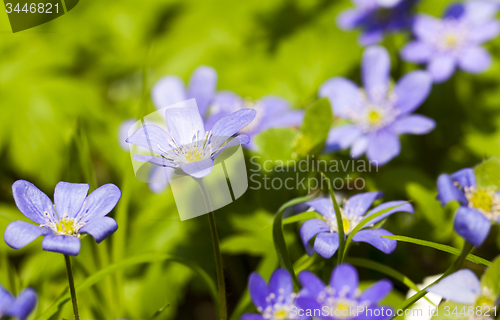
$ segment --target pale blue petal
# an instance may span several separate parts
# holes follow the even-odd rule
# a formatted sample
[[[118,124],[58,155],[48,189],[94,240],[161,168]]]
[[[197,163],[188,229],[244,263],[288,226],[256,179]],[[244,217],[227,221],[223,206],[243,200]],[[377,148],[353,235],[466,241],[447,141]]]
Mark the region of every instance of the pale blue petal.
[[[42,242],[42,248],[47,251],[55,252],[60,253],[67,255],[75,256],[79,253],[81,245],[80,241],[77,237],[71,236],[50,234],[45,236]]]
[[[437,294],[450,301],[464,304],[473,305],[481,293],[481,288],[480,283],[476,275],[471,271],[467,269],[462,269],[444,278],[438,283],[427,289],[427,291]]]
[[[51,234],[52,232],[46,228],[35,225],[22,221],[14,221],[8,225],[5,231],[4,235],[4,239],[8,246],[16,250],[20,249],[24,247],[33,241],[37,238],[41,236]]]
[[[80,233],[87,233],[91,235],[95,239],[97,243],[101,242],[116,231],[118,228],[117,222],[113,218],[107,217],[102,217],[100,218],[95,218],[90,222],[80,229]]]
[[[390,58],[386,49],[380,46],[373,46],[366,49],[363,55],[362,68],[362,78],[364,86],[368,96],[372,103],[378,103],[386,98],[390,77]]]
[[[89,190],[89,184],[80,184],[74,183],[60,182],[55,186],[54,199],[55,207],[58,214],[61,218],[66,215],[71,218],[76,216],[80,210]]]

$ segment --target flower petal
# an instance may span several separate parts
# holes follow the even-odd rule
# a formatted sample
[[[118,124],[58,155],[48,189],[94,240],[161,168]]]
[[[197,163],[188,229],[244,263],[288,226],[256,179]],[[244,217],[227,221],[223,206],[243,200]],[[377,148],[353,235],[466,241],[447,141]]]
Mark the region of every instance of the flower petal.
[[[464,168],[452,174],[451,173],[451,178],[459,183],[462,188],[465,188],[472,187],[476,186],[476,179],[474,171],[472,168]]]
[[[358,41],[362,46],[366,46],[375,45],[379,43],[383,40],[384,36],[384,32],[382,28],[375,28],[371,29],[365,30],[365,32],[360,35]]]
[[[300,230],[300,234],[302,241],[307,253],[311,256],[313,255],[313,250],[309,242],[313,237],[320,233],[325,232],[329,232],[330,228],[325,221],[318,219],[313,219],[305,221]]]
[[[60,253],[67,255],[75,256],[79,253],[81,245],[80,241],[77,237],[71,236],[50,234],[45,236],[42,242],[42,248],[47,251],[55,252]]]
[[[475,74],[484,72],[491,66],[492,60],[491,56],[487,50],[479,46],[473,46],[475,47],[470,47],[462,51],[462,53],[460,54],[458,62],[461,69],[467,72]]]
[[[11,306],[14,301],[14,297],[3,287],[0,284],[0,315],[3,315],[7,309]]]
[[[472,41],[479,44],[489,41],[495,38],[499,35],[500,31],[500,23],[498,20],[494,19],[475,27],[471,32],[470,36]]]
[[[407,61],[418,63],[425,63],[431,58],[433,51],[431,46],[425,42],[419,41],[418,40],[409,43],[402,49],[401,54],[402,58]]]
[[[169,134],[163,129],[158,126],[150,124],[146,124],[137,129],[132,135],[125,140],[128,143],[140,146],[155,153],[160,155],[171,149],[169,144],[172,140]]]
[[[441,55],[436,57],[432,58],[427,67],[427,71],[428,70],[432,76],[434,82],[439,83],[443,82],[447,80],[451,77],[455,70],[456,63],[455,58],[451,55]]]
[[[153,166],[149,172],[149,178],[148,185],[150,190],[154,193],[158,194],[164,191],[168,186],[170,181],[174,175],[175,169],[171,168],[165,168],[157,166]]]
[[[363,136],[354,141],[354,142],[351,148],[350,153],[351,157],[356,159],[357,158],[361,156],[365,152],[368,147],[368,140],[367,136]]]
[[[465,19],[470,23],[474,25],[478,25],[494,19],[498,11],[498,3],[494,1],[468,1],[463,3],[463,5],[465,8]]]
[[[138,121],[134,118],[129,118],[131,119],[124,120],[120,125],[118,131],[118,137],[120,146],[124,151],[128,151],[129,150],[129,146],[127,142],[125,141],[128,139],[130,130]]]
[[[369,160],[377,162],[377,165],[384,165],[400,153],[400,142],[398,137],[392,133],[385,130],[381,130],[377,132],[372,134],[368,138],[367,156]]]
[[[304,313],[305,316],[307,314],[312,315],[317,315],[315,316],[321,315],[322,306],[318,303],[316,298],[314,298],[307,296],[298,296],[296,304],[300,307],[301,311],[301,314]],[[303,318],[298,318],[302,320],[308,319],[307,320],[312,318],[307,316]],[[323,319],[334,319],[329,317],[327,318],[320,318]]]
[[[367,302],[366,305],[376,304],[383,300],[392,290],[392,283],[389,281],[384,279],[377,282],[372,285],[363,291],[359,298],[360,303]]]
[[[457,210],[454,222],[454,228],[456,232],[469,242],[475,246],[478,247],[484,242],[488,235],[491,226],[491,222],[478,211],[477,209],[465,207],[459,207]]]
[[[384,219],[389,216],[397,212],[403,212],[414,213],[414,209],[412,205],[409,203],[405,201],[390,201],[379,205],[370,211],[366,216],[367,217],[371,215],[386,209],[397,206],[396,208],[392,209],[378,217],[370,221],[370,224],[373,225]]]
[[[245,108],[237,111],[221,119],[215,123],[212,129],[213,136],[212,140],[213,148],[216,149],[218,148],[229,138],[245,127],[253,121],[256,115],[256,111],[252,109]]]
[[[341,126],[335,127],[330,130],[326,143],[325,151],[329,152],[333,152],[345,149],[352,145],[352,143],[364,133],[358,126],[354,125],[343,125]]]
[[[397,98],[396,107],[404,114],[413,112],[416,109],[427,99],[432,87],[432,78],[428,72],[422,71],[415,71],[407,74],[397,83],[395,90]]]
[[[397,241],[392,239],[382,238],[384,236],[394,235],[388,231],[384,229],[365,229],[358,232],[353,236],[352,240],[356,242],[363,242],[368,243],[383,252],[387,254],[391,253],[395,250],[397,245]]]
[[[428,288],[427,291],[437,294],[448,300],[458,303],[473,305],[476,301],[477,297],[481,294],[481,288],[480,283],[476,275],[471,271],[467,269],[462,269],[444,278],[438,283]]]
[[[23,180],[17,180],[12,186],[14,199],[17,207],[26,217],[38,224],[43,224],[47,222],[47,218],[47,214],[51,219],[55,217],[55,214],[52,202],[46,195],[30,182]]]
[[[424,116],[420,115],[408,115],[408,116],[398,119],[392,123],[390,127],[393,132],[398,135],[403,134],[410,134],[419,135],[428,133],[434,129],[436,125],[434,120]]]
[[[363,309],[356,318],[356,320],[387,320],[391,318],[387,315],[390,314],[394,315],[396,314],[391,306],[368,306]]]
[[[309,271],[306,270],[299,273],[298,278],[299,282],[301,283],[303,288],[300,293],[301,296],[304,295],[312,297],[316,297],[319,293],[325,289],[325,285],[322,280],[317,277],[316,275]]]
[[[199,66],[193,73],[189,81],[188,96],[195,99],[200,113],[203,117],[206,113],[208,108],[214,97],[216,91],[217,81],[217,72],[212,67],[206,66]]]
[[[427,15],[421,14],[417,16],[416,15],[413,27],[413,31],[418,38],[427,42],[431,42],[435,41],[436,36],[441,28],[441,24],[442,24],[440,20],[434,17]]]
[[[253,272],[249,278],[249,290],[251,298],[255,306],[265,309],[269,304],[266,300],[270,293],[266,283],[264,279],[257,273]]]
[[[292,278],[288,271],[284,269],[277,269],[272,275],[269,281],[269,289],[270,293],[274,293],[277,297],[281,297],[284,304],[288,304],[291,302],[292,296],[291,296],[294,290]]]
[[[298,127],[302,124],[304,117],[304,112],[300,110],[287,110],[280,114],[277,114],[273,116],[266,114],[264,119],[262,119],[255,133],[256,133],[272,128]]]
[[[75,217],[80,210],[89,190],[89,185],[87,184],[70,183],[64,182],[60,182],[55,186],[54,199],[55,207],[57,212],[60,217],[67,215],[72,218]]]
[[[386,97],[389,84],[390,70],[390,58],[386,49],[380,46],[373,46],[366,49],[363,55],[362,68],[362,78],[365,90],[372,103],[379,103]]]
[[[175,76],[167,76],[162,78],[156,82],[152,89],[152,99],[156,109],[160,109],[165,108],[176,103],[183,101],[187,99],[185,86],[183,82],[179,77]]]
[[[259,104],[261,104],[266,116],[269,116],[281,114],[290,110],[290,102],[285,99],[278,96],[270,95],[266,95],[268,96],[263,97],[256,102]]]
[[[380,199],[384,194],[381,192],[366,192],[368,193],[363,193],[355,195],[351,197],[345,202],[344,207],[344,211],[347,215],[352,216],[361,216],[365,214],[368,209],[376,199]]]
[[[41,236],[51,234],[52,232],[45,228],[38,226],[22,221],[14,221],[8,225],[5,231],[4,235],[4,239],[8,246],[16,250],[20,249],[24,247],[33,241],[37,238]]]
[[[262,315],[258,314],[244,314],[241,316],[241,320],[266,320]]]
[[[354,298],[359,285],[358,274],[356,270],[351,264],[344,263],[334,268],[330,281],[330,286],[338,293],[345,293],[345,296],[349,298]]]
[[[205,134],[204,124],[194,98],[189,100],[181,102],[165,110],[167,127],[178,145],[187,145],[196,141],[195,137],[197,136],[198,140],[202,140]]]
[[[366,14],[367,13],[363,10],[352,9],[350,10],[346,10],[341,13],[338,17],[337,19],[337,23],[340,28],[344,30],[350,30],[356,28],[360,22]]]
[[[445,174],[441,174],[438,178],[437,183],[437,188],[438,192],[437,199],[440,200],[442,206],[444,206],[448,203],[452,201],[459,201],[463,205],[467,205],[468,202],[464,194],[454,183],[454,181],[450,175]]]
[[[320,197],[307,202],[305,203],[310,206],[316,211],[322,215],[325,216],[329,216],[332,211],[334,210],[333,205],[331,199],[322,197]]]
[[[121,191],[116,185],[112,184],[105,184],[92,192],[86,199],[82,208],[82,209],[78,215],[79,217],[83,217],[81,222],[87,223],[91,221],[92,219],[105,216],[115,207],[121,196]]]
[[[116,222],[113,218],[107,217],[94,218],[90,223],[89,223],[80,229],[80,233],[87,233],[91,235],[95,239],[97,243],[101,242],[116,231],[119,228]]]
[[[177,164],[173,162],[162,157],[144,155],[134,154],[133,157],[134,160],[145,162],[148,162],[157,166],[174,168],[178,166]]]
[[[202,178],[206,176],[212,172],[213,165],[214,163],[212,159],[211,158],[207,158],[199,161],[196,161],[188,163],[181,164],[180,167],[184,172],[195,178]]]
[[[337,77],[326,80],[321,86],[318,93],[319,97],[328,97],[331,104],[334,115],[343,118],[349,118],[350,112],[362,108],[363,104],[359,87],[348,79]]]
[[[37,295],[35,291],[31,288],[27,288],[21,292],[15,300],[11,307],[7,310],[6,315],[22,320],[26,319],[34,309],[36,305],[37,301]]]
[[[314,250],[321,256],[326,259],[330,258],[334,255],[337,250],[339,246],[339,234],[335,232],[331,233],[330,232],[326,233],[319,233],[316,237],[314,244]]]

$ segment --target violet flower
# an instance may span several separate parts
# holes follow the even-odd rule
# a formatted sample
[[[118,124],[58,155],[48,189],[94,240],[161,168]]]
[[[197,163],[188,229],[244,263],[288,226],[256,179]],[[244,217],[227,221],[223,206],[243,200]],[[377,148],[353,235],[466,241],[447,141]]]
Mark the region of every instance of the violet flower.
[[[24,289],[16,298],[4,288],[0,284],[0,320],[5,316],[23,320],[27,318],[35,308],[37,301],[37,294],[33,289],[29,288]]]

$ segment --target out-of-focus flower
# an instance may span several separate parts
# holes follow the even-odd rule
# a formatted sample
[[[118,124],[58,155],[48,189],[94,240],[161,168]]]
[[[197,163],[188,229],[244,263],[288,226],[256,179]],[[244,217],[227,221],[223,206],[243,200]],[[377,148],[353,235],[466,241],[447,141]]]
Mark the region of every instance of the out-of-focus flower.
[[[256,116],[253,122],[239,132],[249,135],[251,140],[247,147],[254,149],[252,142],[253,136],[267,129],[281,127],[289,127],[298,126],[302,123],[304,115],[303,111],[297,110],[292,110],[289,102],[282,98],[275,96],[267,96],[255,101],[246,100],[231,91],[221,91],[216,94],[213,102],[209,109],[209,114],[205,125],[207,130],[211,128],[220,119],[232,113],[245,108],[250,108],[256,110]]]
[[[474,170],[470,168],[465,168],[450,175],[444,174],[440,175],[437,182],[438,194],[438,198],[443,206],[452,201],[458,201],[460,205],[456,212],[454,223],[454,227],[455,231],[473,245],[479,246],[484,242],[488,235],[492,222],[500,223],[500,191],[490,187],[481,187],[477,186]]]
[[[297,312],[297,308],[295,304],[296,299],[292,279],[288,271],[281,269],[277,269],[272,275],[268,285],[262,277],[257,273],[251,273],[249,280],[249,289],[251,298],[259,314],[244,314],[240,320],[278,320],[282,319],[291,320],[303,320],[310,319],[310,317],[299,316]]]
[[[376,44],[383,40],[385,33],[398,31],[411,28],[413,20],[412,8],[413,9],[418,0],[352,0],[356,8],[344,11],[338,18],[338,23],[341,28],[345,30],[349,30],[359,28],[363,30],[363,32],[359,39],[360,44],[364,46]]]
[[[329,97],[335,116],[349,120],[352,124],[338,126],[331,129],[326,145],[326,151],[336,151],[351,147],[351,157],[356,158],[362,155],[366,151],[368,159],[376,161],[379,166],[385,164],[400,153],[400,142],[398,136],[402,134],[425,134],[431,131],[435,126],[435,121],[424,116],[410,114],[424,102],[430,91],[432,84],[432,79],[426,71],[415,71],[407,74],[392,88],[390,81],[390,58],[386,49],[375,45],[365,50],[362,65],[362,74],[364,89],[358,88],[356,84],[345,78],[337,77],[327,80],[321,87],[319,91],[319,97]]]
[[[440,295],[433,293],[429,292],[424,296],[425,298],[420,299],[408,309],[412,311],[405,315],[405,320],[431,320],[433,316],[433,312],[437,309],[437,305],[441,302],[442,298]],[[424,278],[423,283],[417,285],[418,289],[421,290],[429,285],[438,279],[442,275],[437,275]],[[408,299],[418,292],[410,288],[406,297]]]
[[[456,272],[442,279],[441,281],[427,289],[427,291],[437,294],[450,301],[462,304],[474,306],[482,308],[481,313],[486,313],[486,306],[491,310],[497,305],[498,297],[493,296],[488,287],[481,287],[481,283],[475,274],[470,270],[464,269]],[[476,319],[488,319],[490,316],[480,317],[480,316]]]
[[[328,285],[325,285],[319,278],[309,271],[302,271],[299,275],[299,280],[303,287],[297,299],[297,304],[301,309],[312,310],[327,311],[324,313],[319,313],[322,319],[383,319],[390,317],[387,315],[394,313],[390,307],[377,305],[392,291],[392,285],[390,281],[386,280],[380,280],[362,292],[358,288],[359,284],[358,275],[356,269],[352,266],[348,264],[341,264],[334,269]]]
[[[106,216],[116,205],[121,196],[121,190],[113,184],[107,184],[100,187],[87,196],[89,185],[63,182],[59,182],[55,187],[54,198],[54,206],[47,196],[30,182],[23,180],[18,180],[12,185],[14,200],[19,210],[28,218],[39,225],[38,226],[22,221],[16,221],[9,224],[5,231],[4,237],[6,244],[15,249],[20,249],[33,241],[40,236],[44,236],[42,246],[44,250],[75,256],[80,252],[80,234],[85,233],[90,234],[99,243],[116,231],[118,227],[114,219]]]
[[[4,316],[8,317],[12,317],[18,319],[23,320],[27,318],[36,306],[37,298],[37,294],[33,289],[29,288],[24,289],[17,297],[13,297],[7,290],[0,285],[0,320]]]
[[[176,106],[171,106],[165,110],[168,132],[154,124],[146,124],[133,133],[126,141],[154,152],[158,156],[134,155],[134,159],[141,161],[146,161],[161,167],[178,168],[195,178],[201,178],[209,174],[212,170],[215,158],[227,147],[241,143],[245,144],[249,142],[249,137],[245,134],[234,136],[238,132],[252,122],[256,113],[253,109],[242,109],[227,116],[216,122],[211,131],[205,131],[205,125],[196,104],[193,99]]]
[[[318,198],[306,203],[323,216],[322,219],[312,219],[305,222],[300,229],[300,235],[307,252],[310,256],[315,251],[320,255],[327,259],[332,257],[339,247],[339,236],[337,226],[337,221],[332,201],[328,198]],[[340,208],[343,228],[347,237],[353,230],[365,217],[389,208],[397,206],[399,207],[392,209],[371,221],[371,225],[365,226],[366,227],[372,226],[395,212],[414,212],[412,205],[403,201],[392,201],[382,204],[367,212],[374,201],[382,196],[382,192],[369,192],[355,195],[344,201],[343,208]],[[392,253],[396,247],[397,241],[381,237],[393,234],[384,229],[362,229],[353,236],[352,240],[356,242],[365,242],[370,244],[387,254]],[[314,251],[309,242],[316,235],[314,243]]]
[[[445,13],[441,20],[427,15],[420,15],[416,17],[413,29],[416,39],[405,46],[401,54],[403,59],[418,63],[427,63],[427,68],[435,82],[443,82],[450,78],[457,67],[467,72],[474,74],[484,72],[490,67],[492,60],[488,51],[480,45],[496,37],[500,30],[500,23],[493,17],[498,10],[493,3],[488,3],[484,1],[469,1],[451,5]]]

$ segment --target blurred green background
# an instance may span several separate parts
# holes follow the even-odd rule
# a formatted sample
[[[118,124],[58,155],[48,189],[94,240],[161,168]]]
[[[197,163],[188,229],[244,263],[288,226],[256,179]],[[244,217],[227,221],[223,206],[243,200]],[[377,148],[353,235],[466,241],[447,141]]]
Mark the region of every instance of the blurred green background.
[[[82,239],[82,251],[74,261],[77,284],[110,264],[145,253],[171,254],[192,260],[215,278],[215,269],[206,215],[180,223],[171,190],[156,195],[134,177],[129,154],[119,147],[117,133],[121,121],[141,114],[141,92],[147,93],[146,106],[149,112],[155,111],[149,97],[149,89],[160,76],[175,74],[187,81],[193,69],[202,64],[214,67],[219,74],[218,89],[232,90],[246,97],[257,99],[266,94],[277,94],[289,100],[295,108],[306,108],[315,100],[319,86],[331,76],[344,76],[359,82],[359,67],[362,50],[357,43],[358,32],[342,32],[335,24],[337,13],[352,5],[348,0],[216,1],[149,1],[116,0],[102,1],[82,0],[70,13],[39,27],[12,35],[6,13],[0,15],[0,232],[13,220],[25,219],[13,203],[11,184],[18,179],[28,179],[51,197],[57,181],[114,183],[122,189],[123,197],[111,215],[118,220],[119,231],[97,247],[89,236]],[[403,136],[401,155],[384,167],[363,176],[367,182],[366,191],[379,190],[386,192],[385,200],[411,199],[416,209],[416,215],[401,214],[391,217],[384,227],[394,233],[459,246],[463,242],[452,233],[453,209],[441,207],[435,199],[435,183],[438,175],[474,165],[493,155],[500,156],[500,38],[486,45],[495,59],[490,71],[478,76],[459,73],[446,83],[435,86],[429,98],[417,112],[437,120],[437,128],[427,136]],[[147,319],[166,304],[171,304],[157,319],[215,319],[215,312],[207,287],[187,267],[173,262],[144,263],[120,270],[79,295],[82,319]],[[303,190],[291,191],[249,190],[240,200],[215,212],[224,256],[230,313],[235,310],[234,319],[244,310],[252,311],[253,306],[245,304],[247,276],[257,269],[267,278],[278,265],[272,241],[272,214],[287,200],[303,194]],[[59,254],[42,251],[40,240],[17,252],[0,242],[0,284],[16,293],[27,285],[35,288],[41,296],[33,320],[49,307],[67,288],[63,257]],[[395,268],[418,283],[426,276],[444,272],[453,259],[452,255],[400,242],[395,252],[387,257],[369,245],[356,245],[349,255],[372,259]],[[409,33],[387,37],[383,44],[391,51],[395,79],[416,67],[397,58],[398,49],[409,39]],[[298,236],[298,223],[285,227],[287,243],[295,261],[305,254]],[[487,259],[493,259],[500,245],[498,227],[494,227],[485,245],[475,253]],[[423,0],[417,10],[439,16],[449,1]],[[360,268],[361,280],[374,281],[384,277],[375,272]],[[394,280],[394,301],[400,301],[408,289]],[[69,302],[54,319],[73,318]],[[326,268],[333,263],[317,259],[311,270]],[[348,159],[348,152],[322,157],[326,159]],[[145,69],[147,76],[145,89],[143,78]],[[480,272],[478,266],[466,265]],[[349,196],[350,190],[339,190]]]

